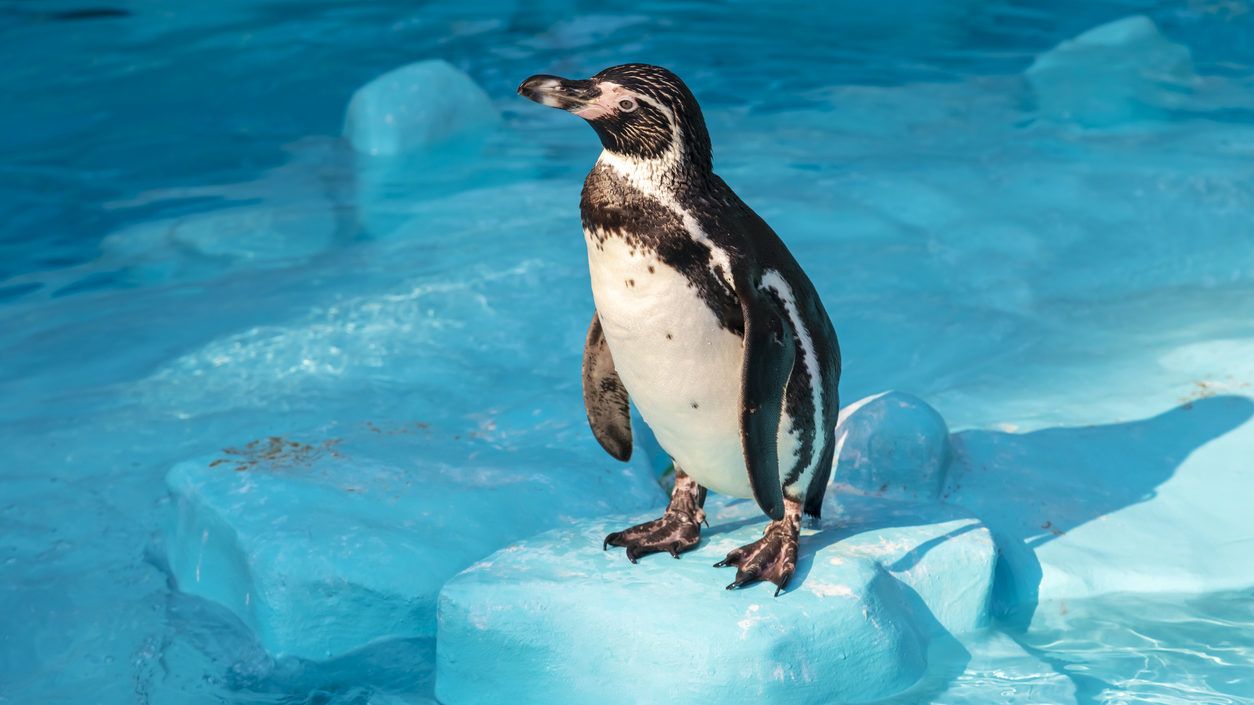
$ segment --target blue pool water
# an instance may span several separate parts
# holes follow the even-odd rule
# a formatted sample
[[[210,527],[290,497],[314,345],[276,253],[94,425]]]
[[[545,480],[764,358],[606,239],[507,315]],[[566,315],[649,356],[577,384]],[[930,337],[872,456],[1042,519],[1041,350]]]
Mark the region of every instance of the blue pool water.
[[[590,129],[515,97],[518,81],[536,72],[583,76],[625,60],[666,64],[686,78],[706,109],[720,174],[779,232],[815,281],[842,336],[845,401],[896,388],[928,400],[974,449],[983,433],[1027,434],[1089,427],[1065,453],[1140,460],[1161,448],[1161,474],[1097,502],[1066,531],[1139,521],[1167,501],[1161,552],[1191,570],[1126,568],[1126,580],[1086,599],[1042,603],[1028,621],[1009,608],[956,659],[939,652],[920,681],[892,702],[1254,703],[1254,585],[1246,580],[1251,533],[1191,544],[1189,522],[1241,497],[1218,489],[1213,505],[1177,491],[1212,466],[1236,476],[1254,433],[1245,415],[1174,443],[1163,413],[1254,396],[1254,6],[1244,0],[1053,2],[1047,0],[837,3],[818,13],[808,3],[328,2],[54,2],[0,1],[0,520],[0,703],[420,703],[431,697],[431,652],[400,648],[328,661],[276,658],[231,612],[176,588],[168,562],[171,466],[270,436],[317,442],[373,429],[418,429],[413,454],[456,466],[458,442],[475,437],[561,462],[565,445],[587,446],[575,370],[591,304],[577,213],[578,187],[598,149]],[[340,139],[350,95],[394,67],[432,57],[447,60],[481,85],[502,117],[497,129],[411,160],[365,161]],[[1152,29],[1105,49],[1044,54],[1092,28],[1140,15]],[[1135,546],[1100,553],[1083,544],[1092,564],[1117,563]],[[1068,538],[1043,540],[1042,563]]]

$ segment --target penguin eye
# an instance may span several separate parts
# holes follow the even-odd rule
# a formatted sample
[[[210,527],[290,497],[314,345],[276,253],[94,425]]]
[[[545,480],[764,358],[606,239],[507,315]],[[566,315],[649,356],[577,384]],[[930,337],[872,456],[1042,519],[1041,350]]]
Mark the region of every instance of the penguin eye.
[[[633,99],[627,98],[623,98],[618,102],[618,106],[621,112],[633,112],[637,107],[636,103]]]

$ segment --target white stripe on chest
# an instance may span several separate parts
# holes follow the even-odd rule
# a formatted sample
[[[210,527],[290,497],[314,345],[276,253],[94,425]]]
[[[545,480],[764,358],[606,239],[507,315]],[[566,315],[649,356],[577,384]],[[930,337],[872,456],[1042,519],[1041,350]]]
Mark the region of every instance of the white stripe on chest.
[[[799,459],[805,464],[799,476],[788,488],[796,488],[792,494],[804,496],[809,487],[810,481],[816,471],[821,454],[819,448],[823,442],[825,425],[822,394],[822,379],[816,350],[812,336],[800,315],[792,288],[778,271],[768,270],[762,275],[761,288],[772,290],[779,296],[802,351],[801,358],[794,361],[794,365],[802,365],[808,373],[810,380],[810,392],[814,416],[811,420],[815,434],[813,450],[808,458]],[[780,458],[781,466],[788,467],[794,456],[786,456],[781,452]],[[781,429],[789,430],[791,425],[781,425]]]

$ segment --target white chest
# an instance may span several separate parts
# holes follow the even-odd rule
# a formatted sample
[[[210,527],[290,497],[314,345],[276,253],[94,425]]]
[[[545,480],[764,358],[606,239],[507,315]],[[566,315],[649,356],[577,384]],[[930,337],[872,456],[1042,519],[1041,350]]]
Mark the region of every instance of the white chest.
[[[714,313],[682,274],[660,262],[652,251],[633,249],[622,237],[609,237],[601,242],[586,232],[593,297],[618,372],[633,402],[662,445],[688,474],[715,491],[738,496],[752,496],[739,441],[739,389],[743,345],[740,337],[721,327]]]

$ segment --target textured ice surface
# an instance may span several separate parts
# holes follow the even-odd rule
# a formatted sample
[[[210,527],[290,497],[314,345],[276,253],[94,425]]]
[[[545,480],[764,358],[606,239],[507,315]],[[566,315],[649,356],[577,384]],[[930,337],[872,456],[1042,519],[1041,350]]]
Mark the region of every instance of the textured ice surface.
[[[274,655],[318,659],[336,658],[378,640],[434,637],[434,598],[444,581],[480,557],[505,543],[581,516],[594,516],[657,504],[660,492],[648,468],[622,469],[603,464],[593,471],[591,454],[539,449],[520,444],[505,448],[476,432],[469,438],[443,438],[422,423],[393,428],[368,425],[352,437],[309,442],[274,436],[174,467],[167,479],[178,513],[167,539],[169,565],[180,590],[222,603],[257,633],[260,643]]]
[[[930,646],[987,624],[995,552],[988,533],[978,522],[949,507],[911,505],[887,500],[851,497],[827,507],[828,518],[818,530],[804,530],[797,572],[789,592],[773,599],[774,586],[761,584],[736,591],[723,590],[735,571],[710,567],[732,549],[760,537],[765,522],[755,504],[746,500],[713,503],[702,544],[677,561],[663,553],[632,564],[618,551],[600,551],[604,534],[652,516],[618,516],[544,534],[493,554],[449,582],[440,595],[437,696],[448,705],[511,702],[525,703],[754,702],[826,703],[870,701],[905,689],[923,675]]]
[[[813,278],[842,336],[846,401],[894,388],[928,401],[956,434],[946,491],[1004,541],[996,584],[1041,597],[1027,629],[1024,610],[999,612],[992,628],[1020,649],[931,642],[925,672],[903,702],[1035,702],[1248,700],[1254,623],[1248,589],[1213,598],[1080,597],[1108,590],[1239,586],[1249,530],[1240,513],[1254,424],[1240,419],[1254,376],[1254,249],[1250,248],[1254,35],[1242,3],[890,2],[817,13],[809,3],[712,5],[648,2],[591,13],[567,3],[217,3],[173,12],[155,1],[119,0],[130,18],[58,20],[53,9],[15,8],[0,23],[10,61],[0,75],[0,152],[0,605],[0,697],[16,702],[419,702],[430,695],[431,645],[427,639],[386,639],[330,661],[274,657],[234,612],[174,589],[163,536],[176,507],[163,480],[173,467],[274,435],[315,445],[334,438],[397,471],[427,456],[385,432],[428,423],[440,455],[481,431],[495,454],[514,445],[535,457],[586,457],[576,474],[621,471],[588,434],[578,394],[579,349],[591,308],[577,214],[579,184],[596,154],[596,136],[568,116],[520,101],[512,91],[531,72],[584,75],[626,59],[649,59],[679,69],[703,101],[721,174],[781,235]],[[1188,46],[1194,79],[1177,95],[1151,82],[1105,83],[1114,115],[1128,115],[1128,95],[1170,99],[1096,130],[1042,110],[1025,72],[1038,57],[1089,30],[1143,12],[1167,42]],[[397,66],[437,56],[460,68],[488,93],[503,122],[472,146],[453,143],[397,158],[357,154],[340,136],[352,93]],[[292,521],[347,512],[347,491],[343,506],[302,508]],[[1080,75],[1104,76],[1105,57]]]

